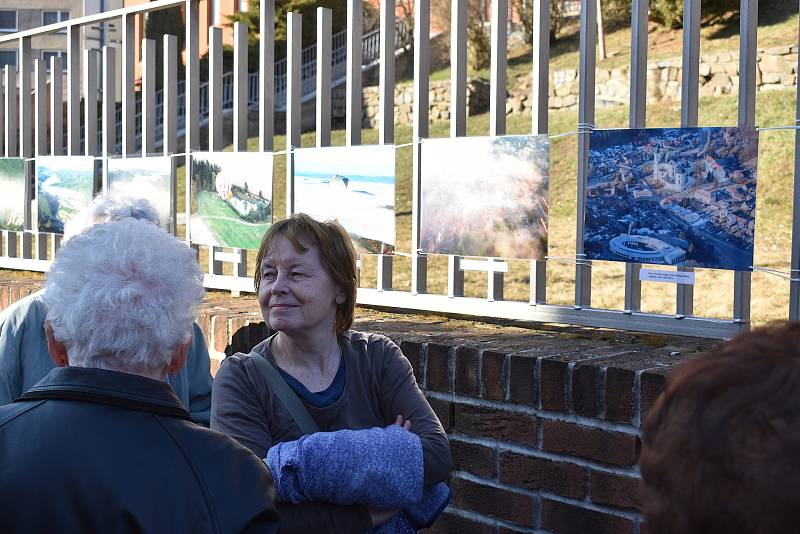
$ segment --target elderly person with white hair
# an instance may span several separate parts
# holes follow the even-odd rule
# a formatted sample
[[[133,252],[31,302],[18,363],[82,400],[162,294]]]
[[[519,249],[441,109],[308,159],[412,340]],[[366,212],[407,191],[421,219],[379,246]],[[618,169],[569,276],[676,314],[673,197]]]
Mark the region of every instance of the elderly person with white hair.
[[[45,308],[43,301],[44,291],[39,291],[16,302],[0,313],[0,405],[8,404],[44,377],[54,366],[47,345],[44,328]],[[210,415],[212,379],[210,373],[210,361],[202,331],[194,323],[187,364],[178,372],[169,376],[168,381],[195,421],[208,427]],[[129,218],[146,221],[157,226],[159,221],[157,213],[151,203],[144,199],[116,199],[109,197],[97,197],[88,207],[66,224],[64,243],[94,225]]]
[[[271,480],[262,461],[232,439],[191,422],[188,412],[164,378],[182,368],[192,344],[192,319],[203,296],[203,275],[190,248],[151,223],[129,218],[91,227],[62,246],[48,275],[42,299],[47,307],[46,333],[49,350],[57,367],[10,405],[0,407],[0,455],[2,522],[3,532],[160,532],[181,533],[276,532],[278,527]]]

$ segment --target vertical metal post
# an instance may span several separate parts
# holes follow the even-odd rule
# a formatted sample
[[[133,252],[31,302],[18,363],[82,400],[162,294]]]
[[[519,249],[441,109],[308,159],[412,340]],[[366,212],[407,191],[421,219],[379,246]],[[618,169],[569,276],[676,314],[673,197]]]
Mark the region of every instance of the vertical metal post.
[[[233,84],[234,98],[233,121],[234,151],[247,151],[248,101],[248,60],[247,25],[237,22],[234,25],[234,67]]]
[[[292,149],[299,147],[301,142],[300,90],[301,76],[301,48],[302,22],[300,13],[287,13],[287,64],[286,117],[286,217],[294,213],[294,156]]]
[[[47,98],[48,94],[46,65],[44,61],[37,58],[34,62],[34,82],[35,100],[34,109],[35,145],[34,152],[36,156],[47,154],[47,108],[48,102]]]
[[[394,105],[395,67],[395,1],[382,0],[380,7],[380,53],[379,76],[379,144],[394,144]],[[380,254],[377,257],[377,289],[380,291],[392,289],[393,266],[393,256]]]
[[[155,99],[156,77],[156,42],[152,39],[144,39],[141,41],[142,49],[142,65],[141,100],[142,104],[141,108],[142,124],[141,128],[142,136],[142,156],[151,156],[155,151],[155,111],[156,103]]]
[[[430,0],[415,0],[414,47],[413,105],[412,144],[413,155],[412,160],[412,203],[411,216],[412,222],[411,251],[412,256],[411,273],[411,293],[415,295],[427,293],[427,257],[419,253],[421,193],[421,140],[429,136],[429,107],[430,25]]]
[[[67,83],[67,149],[69,155],[80,155],[80,65],[81,61],[80,48],[80,26],[74,25],[69,25],[67,33],[67,60],[68,64]]]
[[[165,156],[170,156],[177,152],[177,120],[178,116],[177,103],[177,37],[173,35],[164,35],[163,40],[163,124],[162,128],[163,134],[163,152]],[[170,159],[172,168],[170,190],[170,212],[172,216],[170,231],[173,235],[177,235],[177,210],[176,157]],[[187,197],[191,191],[186,191]]]
[[[274,0],[260,0],[259,68],[259,151],[273,151],[274,131],[274,17],[275,12]]]
[[[102,53],[103,70],[102,91],[102,151],[106,158],[116,154],[116,48],[109,46],[103,46]],[[108,192],[108,184],[104,180],[103,187],[103,191]],[[107,173],[104,172],[104,178],[107,178]]]
[[[394,116],[395,54],[394,44],[395,38],[395,2],[387,0],[382,0],[380,7],[380,53],[379,76],[379,144],[392,144],[394,140]]]
[[[467,69],[467,43],[466,39],[467,25],[467,0],[452,0],[451,7],[451,49],[450,120],[450,137],[457,137],[466,135],[466,120],[467,112],[466,91]],[[456,256],[448,256],[448,297],[463,296],[464,280],[464,272],[460,269],[461,258]]]
[[[35,102],[34,106],[35,118],[34,124],[35,134],[35,143],[34,152],[35,156],[47,155],[47,114],[48,96],[46,62],[37,58],[34,63]],[[27,189],[24,228],[31,230],[33,225],[31,209],[31,189],[30,184]],[[48,250],[47,245],[47,238],[45,234],[37,233],[37,259],[46,259]],[[31,168],[30,164],[27,168]]]
[[[700,28],[701,0],[685,0],[684,5],[681,101],[681,127],[696,127],[698,123],[699,62],[700,52]],[[688,284],[677,284],[676,315],[680,317],[692,316],[693,312],[693,286]],[[693,271],[692,268],[677,267],[679,271]]]
[[[58,57],[51,57],[50,62],[50,155],[61,155],[64,153],[63,132],[63,71],[62,58]]]
[[[163,154],[167,156],[177,152],[177,85],[177,37],[173,35],[163,35]],[[177,208],[173,205],[173,212]]]
[[[506,131],[506,108],[507,76],[506,72],[507,62],[507,37],[508,15],[508,0],[492,0],[491,45],[491,60],[490,65],[491,81],[489,125],[489,136],[504,135]]]
[[[507,51],[508,0],[492,0],[491,51],[490,69],[491,73],[489,127],[489,135],[494,136],[506,134]],[[488,298],[490,301],[503,300],[504,278],[504,273],[494,271],[491,265],[492,261],[490,258],[487,285]]]
[[[316,64],[316,147],[330,146],[331,142],[331,84],[332,36],[332,10],[320,7],[317,10],[317,30],[316,49],[317,53]]]
[[[97,105],[98,101],[97,90],[97,82],[98,78],[97,65],[97,50],[84,50],[84,57],[83,83],[84,97],[84,140],[85,154],[88,156],[96,156],[98,152],[97,147],[97,127],[98,123],[97,116]]]
[[[185,96],[186,100],[185,107],[186,118],[185,125],[186,152],[199,149],[199,40],[199,0],[186,0],[185,12],[186,16],[186,83]],[[186,195],[186,212],[191,213],[191,200],[190,195]],[[187,192],[189,184],[189,173],[187,173]]]
[[[6,157],[18,157],[19,153],[17,143],[17,96],[16,67],[6,64],[4,74],[5,96],[5,151]]]
[[[757,45],[758,0],[741,0],[740,9],[740,45],[738,126],[743,127],[755,127],[755,109]],[[746,329],[749,325],[750,317],[751,295],[751,271],[735,271],[734,276],[734,288],[733,317],[734,321],[744,324]]]
[[[361,144],[362,94],[362,75],[361,71],[363,51],[362,46],[362,4],[360,0],[347,0],[347,37],[346,80],[346,116],[345,120],[346,132],[346,146],[357,145]]]
[[[33,72],[33,62],[30,36],[19,39],[19,86],[20,90],[19,95],[20,102],[19,107],[20,112],[19,123],[20,150],[22,157],[29,158],[33,156],[33,135],[32,122],[33,114],[31,97],[32,93],[31,83]],[[22,232],[22,258],[32,258],[33,248],[32,238],[33,234],[29,232]],[[25,190],[25,228],[29,228],[30,220],[31,189],[29,184]]]
[[[31,95],[32,93],[31,86],[33,62],[30,37],[25,37],[19,39],[19,131],[20,153],[22,157],[29,158],[33,156],[32,118],[33,118]]]
[[[136,150],[135,123],[135,15],[128,14],[122,17],[122,65],[121,69],[122,99],[122,157],[129,157],[135,154]],[[186,123],[188,132],[189,125],[192,121],[187,109]]]
[[[223,120],[222,113],[223,99],[222,28],[212,26],[208,28],[209,58],[208,74],[209,82],[208,98],[209,122],[209,151],[220,151],[223,147]]]
[[[0,156],[5,157],[6,155],[5,148],[6,140],[5,113],[5,74],[4,69],[0,69]]]
[[[549,129],[548,120],[549,78],[549,60],[550,0],[533,0],[533,33],[532,46],[533,50],[532,89],[532,133],[536,135],[547,134]],[[530,270],[530,295],[529,299],[531,304],[542,304],[546,302],[547,266],[546,261],[542,260],[531,261]]]
[[[222,28],[211,26],[208,30],[209,54],[209,89],[208,93],[209,127],[209,152],[221,151],[223,147],[223,71]],[[216,259],[217,253],[222,251],[222,247],[209,246],[208,265],[209,273],[213,275],[223,275],[223,270],[222,262]]]
[[[466,136],[466,116],[467,112],[466,97],[467,65],[467,42],[466,38],[467,28],[467,0],[452,0],[451,15],[451,82],[450,137]]]
[[[631,19],[631,59],[629,127],[633,129],[646,127],[646,88],[647,72],[648,20],[649,0],[633,0]],[[625,286],[624,309],[626,313],[638,312],[641,308],[641,282],[638,277],[641,270],[641,263],[626,263],[625,270]]]
[[[248,103],[248,40],[247,25],[238,22],[234,24],[234,66],[233,79],[234,101],[233,117],[234,137],[233,142],[235,151],[247,151]],[[247,250],[237,249],[239,260],[237,264],[237,275],[241,277],[247,277]]]
[[[17,93],[16,68],[6,64],[4,73],[5,97],[5,151],[6,157],[18,157],[17,136]],[[17,232],[6,232],[6,255],[10,257],[18,257],[17,244]]]
[[[792,234],[790,274],[790,287],[789,320],[794,321],[800,320],[800,130],[795,130],[795,153],[794,168]],[[797,87],[795,124],[800,125],[800,83]],[[798,58],[797,72],[800,72],[800,58]]]
[[[576,255],[575,308],[591,307],[591,266],[585,258],[583,243],[586,188],[588,173],[590,139],[588,126],[594,124],[595,116],[595,77],[596,55],[596,0],[581,0],[580,29],[580,54],[579,105],[578,116],[580,133],[578,139],[577,213],[576,236]]]

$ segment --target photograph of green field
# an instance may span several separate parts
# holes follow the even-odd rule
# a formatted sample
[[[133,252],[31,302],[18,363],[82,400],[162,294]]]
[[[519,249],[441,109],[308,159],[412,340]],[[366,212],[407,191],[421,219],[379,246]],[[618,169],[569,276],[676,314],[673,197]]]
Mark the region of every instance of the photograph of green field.
[[[21,158],[0,158],[0,189],[3,193],[0,197],[0,230],[22,231],[24,226],[24,218],[26,171],[25,160]]]
[[[191,175],[192,197],[190,229],[192,243],[244,249],[257,249],[263,235],[272,223],[272,155],[268,153],[216,153],[207,152],[192,154]]]

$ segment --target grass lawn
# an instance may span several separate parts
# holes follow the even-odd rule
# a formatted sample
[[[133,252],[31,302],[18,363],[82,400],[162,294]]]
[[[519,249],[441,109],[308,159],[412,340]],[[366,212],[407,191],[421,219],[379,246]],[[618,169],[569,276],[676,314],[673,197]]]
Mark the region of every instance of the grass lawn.
[[[768,48],[785,45],[796,45],[798,33],[798,3],[785,0],[760,0],[758,11],[758,48]],[[739,52],[739,16],[731,16],[701,28],[701,54],[711,54],[723,52]],[[580,26],[578,17],[567,20],[560,32],[557,40],[551,45],[550,70],[573,69],[579,68],[579,40]],[[630,21],[612,27],[606,23],[605,41],[607,58],[598,60],[598,69],[608,69],[630,65],[631,38]],[[648,26],[648,61],[682,57],[682,30],[673,30],[651,21]],[[531,49],[528,45],[509,48],[508,61],[508,80],[521,76],[531,76]],[[450,68],[445,68],[431,73],[431,80],[450,80]],[[490,78],[489,69],[471,70],[468,76]]]
[[[755,250],[755,265],[787,272],[789,268],[791,235],[791,207],[794,151],[794,130],[764,131],[760,135]],[[577,135],[553,139],[551,151],[549,255],[554,258],[574,258],[576,226]],[[695,315],[728,318],[732,315],[733,276],[731,272],[700,269],[697,273],[695,291]],[[784,318],[787,314],[789,282],[761,272],[753,272],[752,316],[755,323]],[[397,251],[410,253],[412,152],[410,147],[399,147],[396,154],[397,176],[396,203]],[[624,286],[624,263],[596,261],[592,267],[593,306],[614,309],[623,308]],[[794,91],[761,93],[757,94],[757,124],[762,127],[790,125],[794,122]],[[548,262],[548,303],[570,305],[574,302],[574,261],[553,259]],[[701,98],[699,116],[701,125],[735,125],[737,120],[737,97]],[[669,284],[645,283],[643,289],[642,306],[645,311],[675,313],[675,287]],[[528,300],[529,262],[512,260],[506,277],[505,296],[511,300]],[[679,105],[670,101],[649,105],[647,124],[651,127],[666,127],[679,125]],[[277,219],[283,218],[285,211],[285,155],[275,155],[273,205]],[[431,293],[445,294],[447,285],[447,257],[432,256],[429,262],[428,288]],[[627,127],[628,117],[627,106],[598,108],[596,122],[599,127]],[[553,111],[549,114],[551,134],[576,130],[577,112]],[[410,259],[398,255],[395,259],[394,287],[403,290],[410,288]],[[485,273],[466,273],[465,290],[468,296],[485,297]],[[468,117],[468,136],[488,135],[488,114]],[[508,133],[529,133],[531,120],[528,114],[508,116]],[[363,259],[362,286],[374,288],[376,267],[374,259],[367,257]],[[450,123],[442,121],[431,124],[430,137],[448,137]],[[401,126],[396,129],[396,145],[411,142],[411,127]],[[377,143],[377,129],[364,129],[361,134],[363,144]],[[332,140],[333,145],[344,145],[345,131],[333,131]],[[302,135],[302,147],[314,146],[314,132]],[[285,149],[285,136],[275,136],[275,151]],[[249,150],[257,150],[257,139],[250,139]],[[183,180],[179,179],[180,195],[183,191]],[[254,254],[250,254],[251,271]]]

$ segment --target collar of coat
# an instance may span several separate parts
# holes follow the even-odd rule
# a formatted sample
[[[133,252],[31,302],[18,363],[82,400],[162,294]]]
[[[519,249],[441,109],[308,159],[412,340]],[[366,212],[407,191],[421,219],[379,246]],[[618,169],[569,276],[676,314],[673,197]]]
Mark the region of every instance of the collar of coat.
[[[137,375],[110,370],[67,366],[53,369],[27,392],[14,401],[17,402],[36,400],[70,400],[109,405],[133,410],[146,411],[166,416],[179,418],[191,421],[189,414],[171,387],[165,382]]]

